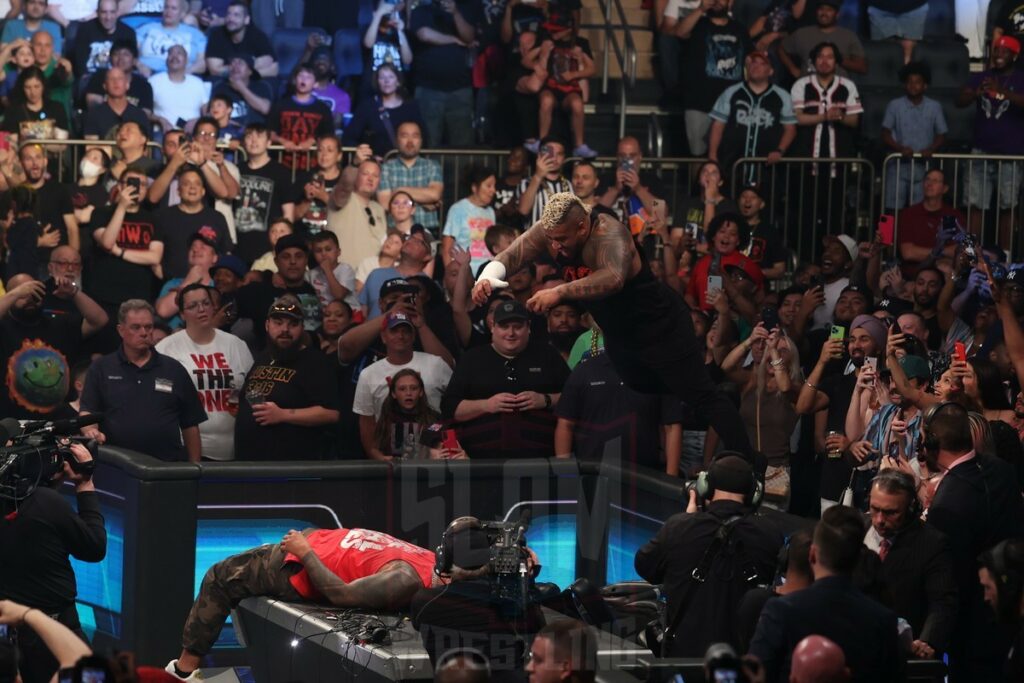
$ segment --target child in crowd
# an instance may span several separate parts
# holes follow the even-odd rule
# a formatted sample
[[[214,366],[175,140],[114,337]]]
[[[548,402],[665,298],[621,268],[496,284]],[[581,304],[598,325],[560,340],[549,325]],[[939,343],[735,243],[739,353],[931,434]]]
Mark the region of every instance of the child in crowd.
[[[305,152],[314,148],[317,139],[333,133],[334,129],[332,114],[328,105],[314,96],[313,92],[316,85],[316,76],[312,66],[305,64],[297,67],[290,81],[289,95],[272,106],[267,118],[273,143],[283,145],[287,151],[281,162],[288,168],[309,169],[310,159],[308,154],[294,154],[294,152]]]
[[[310,243],[312,255],[317,265],[307,271],[306,278],[315,289],[323,307],[335,300],[343,300],[356,311],[359,307],[356,296],[355,273],[350,265],[340,262],[341,251],[337,236],[332,231],[324,231],[312,236]]]
[[[272,222],[267,234],[270,246],[269,250],[253,262],[250,271],[269,271],[273,273],[277,272],[274,249],[278,240],[283,236],[293,234],[294,230],[293,224],[286,218],[281,217],[276,219]]]

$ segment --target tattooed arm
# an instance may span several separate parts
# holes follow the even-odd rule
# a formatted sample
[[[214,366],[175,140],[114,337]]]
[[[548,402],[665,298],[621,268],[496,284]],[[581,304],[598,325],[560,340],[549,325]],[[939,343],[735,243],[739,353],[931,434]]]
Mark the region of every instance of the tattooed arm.
[[[494,260],[485,266],[472,290],[472,300],[477,305],[484,305],[495,289],[507,287],[506,277],[520,270],[522,266],[546,252],[548,244],[542,225],[538,222],[515,240],[506,250],[495,256]]]
[[[586,300],[602,298],[621,290],[626,280],[639,269],[639,257],[630,234],[620,222],[599,220],[594,223],[591,234],[583,248],[583,263],[592,270],[589,275],[555,288],[562,300]]]
[[[378,573],[347,583],[328,569],[314,552],[301,532],[291,530],[281,543],[283,549],[299,557],[314,587],[322,595],[335,607],[359,607],[371,609],[394,609],[408,605],[412,597],[423,585],[415,571],[406,562],[396,561],[385,564]]]
[[[512,274],[518,271],[524,265],[546,252],[548,243],[542,225],[538,222],[521,235],[505,250],[494,258],[505,266],[507,274]]]

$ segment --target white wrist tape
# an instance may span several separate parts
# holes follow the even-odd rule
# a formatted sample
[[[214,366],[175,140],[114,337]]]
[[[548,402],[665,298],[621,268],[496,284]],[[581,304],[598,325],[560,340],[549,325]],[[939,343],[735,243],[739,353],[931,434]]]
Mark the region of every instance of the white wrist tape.
[[[506,269],[503,263],[493,260],[486,264],[479,276],[478,281],[487,280],[493,289],[499,289],[507,287],[508,283],[504,279],[506,275]]]

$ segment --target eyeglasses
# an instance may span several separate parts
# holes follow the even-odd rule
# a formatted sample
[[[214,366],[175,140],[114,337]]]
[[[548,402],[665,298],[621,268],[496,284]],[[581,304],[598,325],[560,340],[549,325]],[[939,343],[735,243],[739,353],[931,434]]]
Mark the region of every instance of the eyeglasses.
[[[400,199],[396,199],[391,202],[391,206],[407,207],[411,207],[415,205],[414,201],[407,199],[404,200]]]
[[[371,227],[376,227],[376,222],[372,212],[369,207],[364,207],[364,210],[367,217],[369,223]]]
[[[69,268],[74,267],[76,268],[81,267],[82,263],[81,261],[53,260],[55,261],[50,261],[50,264],[63,268]]]
[[[516,369],[512,359],[506,359],[504,363],[504,367],[506,372],[506,379],[511,382],[516,382],[518,381]]]
[[[196,301],[184,306],[184,310],[189,311],[204,310],[213,306],[212,302],[208,300],[199,300],[201,301]]]
[[[197,137],[212,138],[216,138],[217,136],[216,132],[206,131],[196,132],[195,135]]]

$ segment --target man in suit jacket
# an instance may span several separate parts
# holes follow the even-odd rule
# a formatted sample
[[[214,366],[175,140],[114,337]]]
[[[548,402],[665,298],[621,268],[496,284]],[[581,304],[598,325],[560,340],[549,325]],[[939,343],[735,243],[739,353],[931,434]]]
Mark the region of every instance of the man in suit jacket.
[[[945,536],[935,528],[921,522],[914,477],[895,469],[887,469],[879,473],[872,482],[869,497],[869,512],[872,525],[865,538],[865,545],[877,552],[881,561],[881,579],[891,597],[893,609],[912,626],[914,638],[912,649],[916,658],[933,659],[948,647],[955,620],[958,602],[957,589],[953,576],[952,556]]]
[[[860,514],[852,508],[836,506],[826,510],[816,528],[809,558],[816,581],[808,588],[768,602],[765,607],[750,647],[750,653],[758,657],[763,665],[768,683],[789,681],[791,654],[801,640],[810,635],[820,635],[836,643],[844,651],[853,682],[876,683],[902,681],[905,669],[897,638],[897,617],[892,611],[870,599],[853,586],[851,576],[860,556],[864,527]]]
[[[959,610],[949,649],[951,682],[1001,680],[1003,663],[1010,648],[1011,639],[997,627],[994,616],[984,605],[981,587],[977,579],[977,558],[986,549],[1007,538],[1021,535],[1024,505],[1014,472],[1008,464],[995,457],[975,454],[968,412],[956,404],[944,403],[926,412],[923,429],[923,453],[931,470],[943,473],[927,515],[927,523],[946,534],[952,551],[954,578],[960,590]]]

